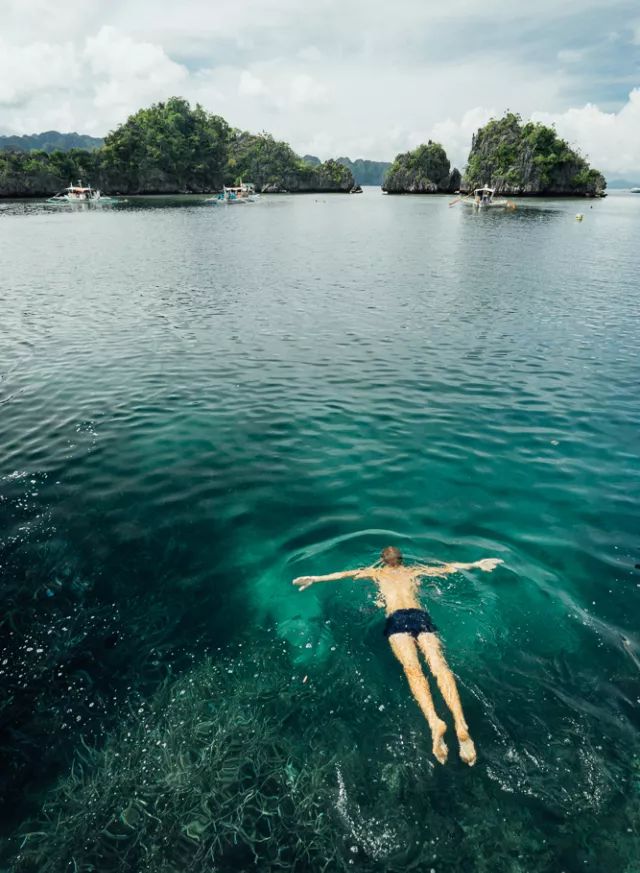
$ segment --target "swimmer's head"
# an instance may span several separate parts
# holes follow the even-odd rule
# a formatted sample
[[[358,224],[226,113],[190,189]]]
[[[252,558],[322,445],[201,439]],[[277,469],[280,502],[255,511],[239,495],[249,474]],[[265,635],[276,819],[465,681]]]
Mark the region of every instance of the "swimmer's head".
[[[382,561],[387,565],[391,567],[395,567],[401,565],[403,561],[402,555],[399,549],[393,546],[388,546],[383,549],[380,556]]]

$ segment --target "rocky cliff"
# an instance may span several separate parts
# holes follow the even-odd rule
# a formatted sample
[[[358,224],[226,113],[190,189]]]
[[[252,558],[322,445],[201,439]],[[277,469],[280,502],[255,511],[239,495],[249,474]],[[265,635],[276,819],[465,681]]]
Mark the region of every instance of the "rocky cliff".
[[[512,112],[500,119],[492,120],[474,135],[466,172],[461,184],[464,191],[488,185],[501,194],[516,195],[562,196],[594,195],[604,192],[606,181],[601,173],[590,167],[587,161],[558,136],[554,129],[538,123],[523,124],[521,118]]]
[[[458,190],[460,185],[460,172],[456,169],[451,170],[449,160],[441,144],[430,141],[426,144],[421,145],[414,150],[397,156],[385,177],[382,187],[384,192],[396,194],[423,194],[452,193]]]
[[[319,164],[294,167],[268,182],[259,185],[259,189],[264,193],[348,193],[354,186],[354,180],[350,170],[332,159]]]

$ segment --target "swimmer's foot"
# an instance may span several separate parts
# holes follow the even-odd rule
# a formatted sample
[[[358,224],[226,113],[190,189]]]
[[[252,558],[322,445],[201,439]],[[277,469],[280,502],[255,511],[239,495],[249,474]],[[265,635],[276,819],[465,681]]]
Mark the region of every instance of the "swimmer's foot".
[[[470,766],[472,766],[476,763],[477,757],[475,746],[468,732],[465,728],[464,730],[457,731],[457,735],[459,743],[459,752],[461,760]]]
[[[443,765],[446,763],[448,754],[448,748],[444,740],[444,735],[446,731],[446,723],[440,720],[439,720],[431,727],[433,743],[433,753],[436,759]]]

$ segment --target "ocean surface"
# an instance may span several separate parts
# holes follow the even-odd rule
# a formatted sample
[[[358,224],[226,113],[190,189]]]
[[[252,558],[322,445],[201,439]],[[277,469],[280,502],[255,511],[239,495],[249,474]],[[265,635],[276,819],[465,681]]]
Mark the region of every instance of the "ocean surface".
[[[216,207],[198,198],[135,198],[112,207],[75,209],[22,201],[0,203],[0,788],[4,869],[38,871],[334,870],[517,873],[640,870],[640,503],[640,196],[615,193],[603,200],[521,200],[513,213],[479,213],[439,197],[388,197],[368,188],[362,196],[273,196],[243,207]],[[390,543],[419,562],[502,558],[494,573],[462,572],[423,586],[422,597],[438,625],[478,750],[475,769],[460,763],[450,718],[432,682],[436,707],[448,723],[449,763],[434,762],[428,728],[382,633],[383,620],[370,583],[341,581],[297,592],[293,577],[362,567]]]

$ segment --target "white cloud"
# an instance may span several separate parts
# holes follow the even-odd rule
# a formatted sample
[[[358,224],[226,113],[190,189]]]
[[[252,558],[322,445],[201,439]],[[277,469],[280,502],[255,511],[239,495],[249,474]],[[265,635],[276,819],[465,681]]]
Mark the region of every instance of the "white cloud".
[[[169,58],[161,47],[145,41],[137,41],[110,26],[104,26],[94,35],[89,36],[81,43],[66,42],[57,44],[37,43],[16,47],[0,43],[0,107],[3,103],[8,109],[3,115],[3,128],[26,134],[52,125],[65,130],[74,129],[91,133],[104,133],[105,129],[124,120],[129,113],[152,101],[165,98],[180,90],[190,77],[187,69]]]
[[[243,70],[240,76],[238,87],[238,94],[241,96],[247,96],[254,97],[268,94],[268,90],[262,79],[254,75],[248,70]]]
[[[567,64],[573,64],[582,61],[585,53],[581,50],[567,49],[563,49],[558,52],[557,56],[560,63]]]
[[[53,45],[41,41],[24,46],[14,46],[0,40],[0,105],[13,105],[32,98],[46,90],[51,92],[72,87],[77,83],[81,75],[81,66],[75,47],[69,42]]]
[[[171,60],[161,47],[147,42],[139,42],[109,26],[103,26],[95,36],[87,38],[82,57],[93,76],[94,84],[93,106],[107,110],[112,117],[116,111],[125,115],[148,101],[168,96],[189,79],[187,69]]]
[[[301,61],[310,62],[319,62],[323,60],[323,56],[319,49],[315,46],[311,45],[302,48],[298,51],[297,56]]]
[[[177,93],[225,117],[234,127],[269,131],[303,153],[389,159],[431,137],[442,142],[455,166],[464,166],[473,132],[490,117],[511,108],[527,117],[544,112],[605,171],[637,162],[635,107],[611,113],[590,105],[568,111],[567,107],[597,95],[586,88],[598,81],[594,65],[580,63],[583,51],[598,57],[607,53],[607,93],[616,83],[614,69],[636,26],[636,39],[640,40],[640,24],[628,22],[626,0],[538,0],[534,8],[507,0],[447,0],[396,0],[391,14],[387,4],[372,2],[363,15],[361,4],[340,0],[318,0],[301,13],[298,0],[185,0],[179,4],[152,4],[150,0],[59,0],[53,17],[45,0],[3,0],[2,35],[0,39],[0,130],[26,133],[53,127],[103,135],[141,106]],[[582,51],[562,43],[571,14],[580,17]],[[612,129],[624,132],[614,145],[607,139]],[[603,34],[608,27],[618,37],[610,43]],[[549,26],[562,17],[562,29]],[[500,20],[500,39],[494,23]]]
[[[640,87],[632,90],[627,101],[618,112],[605,112],[592,103],[579,108],[572,108],[563,113],[533,112],[533,119],[548,124],[555,124],[558,133],[583,152],[594,166],[607,174],[621,175],[637,173],[640,168]]]
[[[461,119],[457,122],[449,118],[441,122],[437,122],[433,127],[431,138],[443,144],[452,164],[460,169],[466,164],[473,134],[491,118],[499,114],[492,108],[476,107],[465,112]]]
[[[290,100],[295,106],[299,105],[312,106],[326,102],[327,98],[327,88],[321,83],[308,74],[305,73],[294,76],[291,82],[290,89]]]

